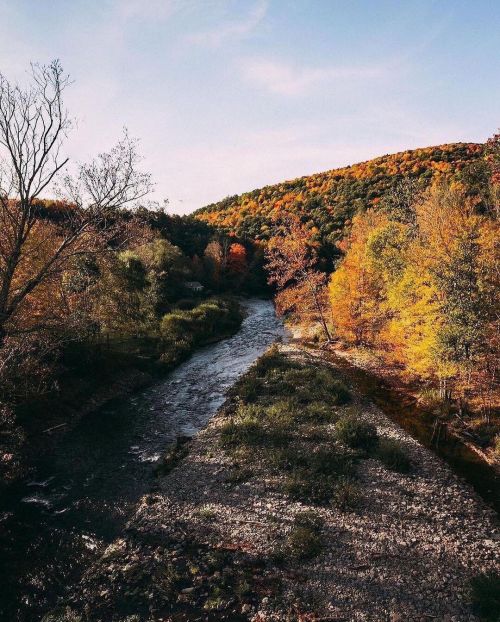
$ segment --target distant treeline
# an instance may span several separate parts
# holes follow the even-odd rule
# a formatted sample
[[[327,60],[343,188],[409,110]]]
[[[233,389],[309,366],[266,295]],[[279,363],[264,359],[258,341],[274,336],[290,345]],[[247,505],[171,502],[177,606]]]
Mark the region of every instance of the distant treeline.
[[[230,197],[195,212],[196,217],[220,229],[248,239],[266,240],[273,236],[276,219],[282,214],[294,214],[309,229],[318,247],[318,259],[324,270],[330,271],[341,254],[338,245],[356,214],[377,206],[393,193],[402,180],[411,179],[422,189],[426,188],[435,178],[444,177],[462,180],[475,192],[479,192],[488,173],[484,145],[473,143],[455,143],[433,147],[422,148],[383,156],[359,164],[302,177]]]

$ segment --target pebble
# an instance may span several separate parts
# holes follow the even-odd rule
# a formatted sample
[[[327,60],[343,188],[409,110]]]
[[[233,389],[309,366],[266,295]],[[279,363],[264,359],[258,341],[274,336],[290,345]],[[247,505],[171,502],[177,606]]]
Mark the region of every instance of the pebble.
[[[275,478],[261,471],[238,489],[224,486],[230,463],[219,448],[217,433],[226,416],[222,412],[192,441],[188,457],[161,481],[153,505],[141,504],[131,523],[137,533],[162,540],[164,551],[172,551],[171,541],[197,542],[216,551],[224,547],[241,548],[251,558],[268,560],[275,546],[289,531],[297,512],[309,509],[320,514],[324,521],[324,550],[317,558],[277,567],[271,566],[273,580],[252,571],[250,580],[262,587],[260,602],[254,606],[244,603],[239,610],[250,619],[280,622],[287,620],[287,610],[296,604],[312,601],[320,616],[352,622],[417,622],[476,622],[468,599],[470,578],[476,574],[497,567],[500,562],[500,533],[495,525],[495,516],[468,486],[456,477],[445,464],[394,423],[373,405],[362,401],[360,407],[363,418],[377,426],[380,435],[398,440],[410,455],[415,467],[410,476],[388,471],[375,460],[361,460],[358,469],[363,498],[361,507],[356,512],[341,512],[334,507],[318,508],[290,501],[274,488]],[[105,554],[114,565],[115,584],[120,585],[128,562],[141,567],[140,580],[153,575],[163,552],[147,557],[147,545],[136,544],[135,540],[122,539],[109,546]],[[88,572],[85,587],[91,613],[94,594],[111,593],[109,570],[103,561]],[[217,519],[209,524],[196,513],[208,501],[217,508]],[[181,560],[186,553],[185,548],[177,547],[169,560]],[[210,575],[211,586],[221,580],[222,574],[217,570]],[[181,589],[179,597],[184,602],[195,587]],[[228,563],[223,576],[231,573],[233,566]],[[276,593],[275,586],[281,583],[283,591]],[[126,549],[136,556],[127,560]],[[154,594],[152,604],[160,597]]]

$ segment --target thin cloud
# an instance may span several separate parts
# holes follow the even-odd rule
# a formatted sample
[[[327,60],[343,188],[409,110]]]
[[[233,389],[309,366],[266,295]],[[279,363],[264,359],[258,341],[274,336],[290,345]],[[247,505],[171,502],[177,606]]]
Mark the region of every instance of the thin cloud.
[[[305,67],[268,59],[259,58],[255,59],[246,59],[239,64],[242,77],[255,86],[269,93],[290,96],[302,95],[310,91],[312,87],[336,81],[343,82],[371,78],[378,78],[386,74],[385,67],[377,66],[367,66]]]
[[[227,41],[232,40],[238,40],[246,37],[252,33],[259,25],[267,15],[269,5],[268,0],[259,0],[246,15],[239,20],[235,21],[231,21],[225,24],[220,24],[214,29],[188,35],[186,39],[188,43],[210,47],[218,47]]]
[[[163,20],[169,17],[183,6],[181,0],[120,0],[116,5],[116,9],[120,17],[125,20],[132,19],[156,19]]]

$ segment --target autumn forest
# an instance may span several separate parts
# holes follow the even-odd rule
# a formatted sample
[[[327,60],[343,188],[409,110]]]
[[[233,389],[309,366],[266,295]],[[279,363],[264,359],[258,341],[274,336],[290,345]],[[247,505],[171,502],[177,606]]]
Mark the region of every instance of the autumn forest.
[[[306,564],[326,564],[321,555],[337,538],[337,516],[356,522],[359,533],[377,524],[363,512],[367,508],[380,476],[389,490],[415,486],[390,517],[403,516],[407,498],[431,499],[424,480],[418,479],[433,455],[381,415],[365,414],[368,396],[342,369],[341,361],[386,384],[422,418],[423,442],[433,452],[459,451],[488,471],[486,501],[492,504],[500,456],[500,311],[499,286],[500,134],[482,143],[451,143],[400,152],[235,195],[182,216],[152,199],[153,179],[144,169],[139,143],[125,130],[114,146],[85,163],[72,164],[64,153],[68,134],[79,131],[66,108],[65,96],[72,83],[58,60],[48,65],[33,65],[26,88],[0,75],[0,360],[1,488],[6,503],[6,558],[1,577],[16,595],[3,609],[12,620],[81,621],[121,620],[405,620],[424,609],[434,619],[446,605],[463,621],[471,601],[484,620],[494,620],[498,582],[493,555],[485,557],[485,576],[459,567],[443,591],[467,583],[470,596],[406,604],[410,617],[380,617],[386,602],[373,595],[365,548],[340,564],[369,586],[346,597],[332,578],[338,611],[354,617],[320,617],[334,605],[316,602],[296,586],[318,573]],[[26,569],[25,533],[35,533],[41,548],[56,516],[84,506],[57,505],[71,487],[92,491],[82,497],[102,514],[81,510],[66,531],[73,539],[50,572]],[[106,536],[93,526],[96,543],[75,554],[72,529],[84,517],[86,524],[106,524]],[[181,420],[160,451],[140,452],[144,438],[161,437],[160,422]],[[112,466],[101,476],[104,488],[93,489],[96,464],[90,468],[94,443]],[[76,456],[65,492],[43,496],[65,473],[72,450]],[[437,503],[461,505],[462,487],[449,484],[451,499],[432,494]],[[115,478],[133,489],[119,487],[107,506],[102,500]],[[253,484],[254,515],[238,504]],[[128,462],[155,470],[126,478]],[[23,504],[43,508],[40,516],[25,512]],[[420,517],[432,501],[422,501],[415,511]],[[88,416],[95,435],[86,446]],[[69,598],[60,586],[79,585]],[[126,523],[129,536],[114,542]],[[144,414],[152,434],[143,436]],[[112,450],[114,436],[126,449]],[[83,575],[81,558],[93,571]],[[114,508],[119,519],[107,525]],[[366,546],[358,533],[354,546]],[[428,579],[417,578],[418,590]]]
[[[470,427],[494,447],[498,423],[498,365],[499,355],[498,222],[500,139],[497,134],[485,144],[451,144],[384,156],[368,162],[299,179],[227,199],[199,211],[196,217],[233,235],[249,236],[266,248],[269,281],[276,286],[276,302],[279,310],[306,324],[319,323],[323,339],[370,349],[404,376],[419,380],[426,395],[453,401],[460,409],[478,414]]]
[[[48,67],[34,67],[32,90],[24,91],[2,79],[1,118],[2,143],[10,158],[1,202],[0,259],[0,320],[2,417],[16,428],[11,407],[58,394],[62,378],[82,373],[81,365],[106,365],[105,357],[117,357],[113,364],[128,365],[125,358],[145,355],[160,365],[171,365],[193,348],[191,310],[208,295],[216,323],[225,294],[274,295],[278,312],[314,331],[319,342],[335,342],[372,351],[405,377],[420,381],[424,393],[454,405],[469,418],[469,432],[494,449],[498,430],[498,223],[500,140],[497,134],[485,144],[452,144],[409,151],[302,178],[225,199],[185,217],[169,215],[168,206],[146,202],[152,183],[149,175],[141,172],[137,143],[126,133],[111,151],[80,167],[73,178],[61,172],[66,164],[58,154],[71,121],[63,109],[63,94],[69,80],[57,62]],[[47,199],[49,186],[59,195]]]

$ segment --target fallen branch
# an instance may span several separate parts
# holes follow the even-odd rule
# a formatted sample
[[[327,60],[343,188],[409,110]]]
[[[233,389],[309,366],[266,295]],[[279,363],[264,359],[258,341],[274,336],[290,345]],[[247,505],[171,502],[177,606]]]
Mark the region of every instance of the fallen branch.
[[[66,421],[65,423],[62,423],[55,426],[53,426],[42,431],[42,433],[49,433],[53,431],[67,425]]]

